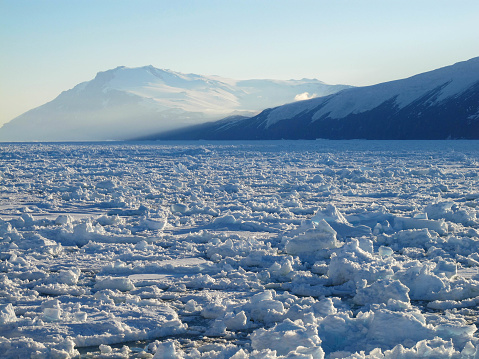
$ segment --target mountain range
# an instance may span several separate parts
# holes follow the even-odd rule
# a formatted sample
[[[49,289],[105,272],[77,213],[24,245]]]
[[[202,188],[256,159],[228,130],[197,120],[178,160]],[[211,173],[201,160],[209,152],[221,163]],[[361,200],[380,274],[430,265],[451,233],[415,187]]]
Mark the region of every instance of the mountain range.
[[[311,97],[328,95],[350,87],[345,85],[329,85],[315,79],[289,80],[236,80],[212,76],[205,76],[158,69],[152,66],[129,68],[124,66],[98,73],[93,80],[81,83],[69,90],[63,92],[53,100],[23,114],[0,127],[0,141],[35,141],[122,140],[149,135],[187,126],[239,115],[252,116],[267,108]]]
[[[334,94],[266,109],[257,115],[249,118],[236,117],[148,137],[148,139],[193,139],[236,140],[271,139],[398,139],[479,139],[479,57],[404,79],[379,84],[371,86],[345,89]]]

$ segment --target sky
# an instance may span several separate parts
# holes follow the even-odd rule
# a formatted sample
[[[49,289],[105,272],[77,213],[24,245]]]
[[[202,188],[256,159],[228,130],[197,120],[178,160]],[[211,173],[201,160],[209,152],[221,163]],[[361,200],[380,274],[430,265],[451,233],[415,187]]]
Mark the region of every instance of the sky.
[[[0,125],[29,110],[52,100],[62,92],[95,77],[96,73],[120,66],[136,67],[148,65],[181,72],[244,79],[262,78],[275,79],[316,78],[327,83],[364,86],[407,77],[479,56],[479,1],[473,0],[177,0],[0,0]]]

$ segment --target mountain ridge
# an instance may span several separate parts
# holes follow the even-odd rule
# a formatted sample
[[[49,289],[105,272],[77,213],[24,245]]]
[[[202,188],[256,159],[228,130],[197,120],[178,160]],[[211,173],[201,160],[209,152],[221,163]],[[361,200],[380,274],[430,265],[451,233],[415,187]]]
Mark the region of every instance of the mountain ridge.
[[[220,124],[211,123],[195,132],[192,128],[151,137],[148,139],[219,139],[223,140],[280,139],[314,139],[318,138],[337,139],[437,139],[457,138],[479,139],[479,57],[402,79],[369,86],[346,89],[331,95],[284,105],[268,109],[253,117],[236,122],[225,128]]]
[[[296,97],[306,95],[319,96],[336,92],[351,86],[343,85],[329,85],[315,79],[291,80],[237,80],[213,76],[196,75],[161,69],[149,65],[135,68],[120,66],[113,69],[98,72],[92,80],[80,83],[69,90],[61,92],[54,100],[20,115],[0,128],[0,141],[21,141],[44,140],[60,141],[67,140],[121,140],[219,119],[233,115],[253,115],[260,112],[265,107],[275,106],[294,101]]]

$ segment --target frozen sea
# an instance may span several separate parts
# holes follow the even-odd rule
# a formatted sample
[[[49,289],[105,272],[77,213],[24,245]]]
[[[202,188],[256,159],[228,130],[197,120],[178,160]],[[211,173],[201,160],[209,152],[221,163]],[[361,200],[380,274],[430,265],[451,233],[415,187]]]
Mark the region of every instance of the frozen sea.
[[[0,358],[304,358],[478,358],[479,250],[479,141],[317,141],[94,143],[2,143],[0,147]]]

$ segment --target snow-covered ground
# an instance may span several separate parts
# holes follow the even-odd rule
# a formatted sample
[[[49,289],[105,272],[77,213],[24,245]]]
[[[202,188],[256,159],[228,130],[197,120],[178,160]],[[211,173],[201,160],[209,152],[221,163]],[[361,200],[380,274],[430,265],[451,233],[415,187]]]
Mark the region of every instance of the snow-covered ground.
[[[479,297],[479,141],[412,142],[338,141],[280,142],[185,143],[0,144],[0,353],[2,358],[229,358],[473,358],[479,356],[479,342],[476,331]]]

